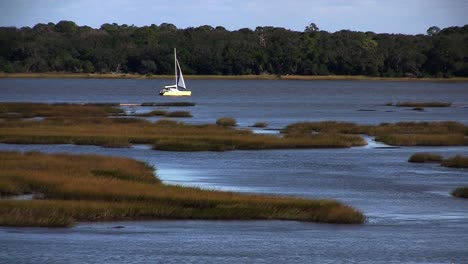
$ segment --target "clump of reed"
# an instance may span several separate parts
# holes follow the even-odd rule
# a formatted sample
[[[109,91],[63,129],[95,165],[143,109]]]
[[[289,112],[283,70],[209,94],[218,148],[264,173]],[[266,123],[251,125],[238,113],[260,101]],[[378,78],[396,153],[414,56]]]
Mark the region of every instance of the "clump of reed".
[[[427,163],[432,162],[439,163],[441,162],[443,158],[441,155],[429,153],[414,153],[408,160],[408,162],[419,163]]]
[[[268,123],[264,122],[256,122],[252,127],[260,128],[264,128],[268,126]]]
[[[203,190],[196,188],[164,185],[155,177],[153,168],[141,162],[126,158],[120,158],[91,155],[45,154],[35,152],[25,153],[9,152],[0,152],[0,195],[15,193],[43,193],[43,200],[23,201],[0,200],[0,225],[9,226],[69,226],[78,221],[99,221],[153,219],[210,219],[214,220],[253,219],[274,219],[308,221],[332,223],[363,223],[366,219],[359,211],[335,201],[329,200],[312,200],[287,197],[267,196]]]
[[[466,187],[460,187],[455,189],[452,193],[452,194],[454,197],[463,198],[468,198],[468,186]]]
[[[175,112],[170,112],[165,115],[165,117],[179,118],[183,118],[192,117],[192,114],[190,112],[184,111],[173,111]]]
[[[445,167],[460,168],[468,168],[468,157],[465,157],[460,155],[456,155],[456,156],[450,158],[444,159],[441,163],[441,165]]]
[[[237,124],[236,120],[233,118],[227,117],[224,117],[217,119],[216,124],[222,126],[229,127],[236,126]]]

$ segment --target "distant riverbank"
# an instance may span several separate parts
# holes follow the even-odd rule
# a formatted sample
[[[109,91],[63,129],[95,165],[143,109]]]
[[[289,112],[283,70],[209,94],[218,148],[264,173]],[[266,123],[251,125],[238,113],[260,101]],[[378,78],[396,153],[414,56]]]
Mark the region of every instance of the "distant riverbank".
[[[410,82],[419,81],[442,82],[468,82],[468,78],[464,77],[440,78],[420,78],[398,77],[373,77],[357,75],[323,75],[319,76],[315,75],[185,75],[186,79],[201,79],[224,80],[338,80],[373,81],[397,81]],[[174,78],[173,75],[147,75],[135,74],[113,73],[106,73],[102,74],[94,73],[57,73],[0,73],[0,78],[72,78],[111,79],[169,79]]]

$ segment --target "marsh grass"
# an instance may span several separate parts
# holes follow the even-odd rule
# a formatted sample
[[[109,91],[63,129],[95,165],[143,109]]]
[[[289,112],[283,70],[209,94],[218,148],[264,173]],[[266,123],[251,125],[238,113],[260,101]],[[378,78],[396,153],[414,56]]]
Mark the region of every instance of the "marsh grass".
[[[142,119],[122,118],[78,118],[74,119],[60,118],[48,118],[41,121],[0,120],[0,142],[4,143],[27,144],[65,144],[96,145],[108,147],[127,147],[133,144],[152,144],[154,149],[176,151],[221,151],[241,149],[247,150],[264,149],[311,148],[331,148],[361,146],[367,144],[360,136],[329,133],[325,134],[293,137],[279,137],[275,135],[263,135],[255,134],[248,130],[241,130],[230,127],[218,125],[191,125],[164,119],[154,123]]]
[[[362,125],[346,122],[324,121],[326,122],[309,122],[292,124],[281,130],[287,136],[293,136],[300,137],[304,135],[311,135],[319,133],[364,134],[375,136],[377,141],[380,141],[390,145],[405,146],[464,146],[468,145],[468,127],[460,123],[451,121],[441,122],[400,122],[391,124],[387,123],[383,123],[378,125]]]
[[[280,131],[287,136],[295,136],[300,137],[306,135],[311,135],[319,133],[330,133],[353,134],[365,134],[369,130],[370,126],[362,125],[358,125],[353,123],[348,122],[326,121],[322,122],[305,122],[292,124],[287,126]]]
[[[216,124],[222,126],[228,127],[232,127],[237,125],[237,121],[233,118],[227,117],[224,117],[217,119]]]
[[[457,188],[452,192],[452,194],[454,197],[463,198],[468,198],[468,185],[467,187],[463,187]]]
[[[443,158],[441,155],[429,153],[414,153],[408,160],[408,162],[419,163],[425,163],[432,162],[439,163],[441,162]]]
[[[275,219],[308,221],[334,223],[363,223],[366,218],[358,211],[333,200],[309,200],[297,198],[253,195],[249,194],[244,195],[228,192],[211,191],[163,184],[155,177],[153,168],[141,162],[126,158],[119,158],[90,155],[45,154],[34,152],[27,153],[7,152],[0,152],[0,195],[15,193],[42,193],[44,200],[22,201],[0,200],[0,225],[15,226],[68,226],[77,221],[87,221],[153,219],[214,219],[219,220],[242,219]]]
[[[109,118],[108,116],[122,110],[108,105],[72,105],[20,104],[0,104],[5,114],[13,111],[31,116],[48,115],[44,120],[24,120],[20,118],[8,118],[0,119],[0,142],[6,143],[29,144],[67,144],[96,145],[110,147],[127,147],[133,144],[152,144],[156,150],[194,151],[211,150],[217,151],[243,149],[323,148],[361,146],[367,143],[358,135],[363,134],[375,136],[377,140],[391,145],[406,146],[461,146],[468,145],[468,127],[458,122],[401,122],[392,124],[384,123],[377,125],[362,125],[346,122],[337,122],[331,121],[298,123],[290,125],[282,130],[284,137],[269,135],[257,135],[248,130],[235,129],[236,120],[232,118],[221,118],[216,121],[217,125],[190,125],[174,121],[162,120],[155,123],[139,118],[130,118],[122,116]],[[188,116],[190,112],[179,111],[165,114],[165,116]],[[162,114],[162,112],[154,112],[151,114]]]
[[[399,102],[395,104],[395,106],[400,107],[415,107],[419,108],[428,107],[449,107],[453,104],[452,103],[442,102],[412,102],[408,101],[406,102]]]
[[[260,128],[264,128],[268,126],[268,123],[264,122],[256,122],[252,127]]]
[[[458,155],[453,157],[445,159],[441,162],[441,165],[445,167],[460,168],[468,168],[468,157]]]
[[[401,146],[464,146],[468,145],[468,139],[462,134],[442,134],[438,135],[422,134],[392,134],[388,135],[377,136],[376,141],[380,141],[390,145]]]
[[[12,114],[16,114],[20,118],[45,117],[60,117],[58,116],[78,118],[79,117],[106,117],[113,114],[122,114],[124,111],[113,104],[66,104],[62,103],[56,104],[30,103],[0,103],[0,118],[4,117],[8,117]]]

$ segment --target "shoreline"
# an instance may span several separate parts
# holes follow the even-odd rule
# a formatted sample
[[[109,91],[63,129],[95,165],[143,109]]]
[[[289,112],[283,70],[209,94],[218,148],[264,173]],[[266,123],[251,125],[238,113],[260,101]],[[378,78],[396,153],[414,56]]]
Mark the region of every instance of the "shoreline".
[[[420,78],[398,77],[373,77],[357,75],[290,75],[284,75],[280,76],[276,75],[185,75],[186,79],[191,80],[296,80],[319,81],[385,81],[408,82],[468,82],[468,77],[436,78]],[[154,79],[172,79],[174,75],[146,75],[136,74],[114,73],[96,74],[98,73],[0,73],[0,79],[7,78],[48,78],[52,79],[56,78],[75,79],[145,79],[149,80]]]

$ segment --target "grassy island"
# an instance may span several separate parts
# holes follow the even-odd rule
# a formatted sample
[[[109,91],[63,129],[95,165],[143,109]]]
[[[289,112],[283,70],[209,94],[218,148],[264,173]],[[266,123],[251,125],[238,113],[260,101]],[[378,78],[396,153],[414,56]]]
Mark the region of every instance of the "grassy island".
[[[452,193],[453,196],[455,197],[462,198],[466,198],[464,199],[468,198],[468,186],[466,187],[462,187],[455,189]]]
[[[109,106],[81,105],[54,105],[40,104],[2,103],[0,107],[0,113],[4,118],[0,120],[0,142],[5,143],[28,144],[63,144],[96,145],[108,147],[127,147],[133,144],[152,144],[154,149],[172,151],[221,151],[241,149],[246,150],[271,149],[314,148],[331,148],[361,146],[367,144],[361,136],[331,133],[303,135],[299,136],[287,135],[280,137],[273,135],[263,135],[255,134],[251,131],[238,129],[228,126],[235,123],[235,119],[221,119],[220,125],[212,124],[192,125],[170,120],[163,120],[153,123],[144,119],[124,117],[112,118],[108,117],[122,112],[120,108]],[[47,117],[41,120],[24,120],[24,116],[31,117]]]
[[[375,136],[377,141],[383,142],[390,145],[401,146],[468,146],[468,127],[461,123],[452,121],[438,122],[412,122],[384,123],[377,125],[362,125],[346,122],[324,121],[326,122],[309,122],[292,124],[283,129],[283,133],[290,135],[299,135],[319,133],[322,134],[336,133],[345,134],[365,134]]]
[[[228,127],[232,127],[237,126],[237,121],[233,118],[227,117],[224,117],[217,119],[216,124],[222,126]]]
[[[468,157],[466,157],[459,155],[444,159],[441,155],[428,153],[415,153],[410,157],[408,161],[411,162],[423,163],[432,162],[439,163],[441,166],[455,168],[468,168]]]
[[[441,155],[429,153],[414,153],[408,160],[409,162],[418,163],[426,163],[433,162],[438,163],[442,162],[443,159]]]
[[[441,163],[442,166],[456,168],[468,168],[468,157],[458,155],[450,158],[444,159]]]
[[[265,196],[205,190],[163,184],[154,174],[154,168],[133,159],[88,155],[46,154],[35,152],[24,153],[10,152],[0,152],[0,195],[40,194],[41,199],[26,201],[0,199],[0,226],[31,226],[60,227],[69,226],[80,221],[146,220],[165,219],[249,220],[272,219],[354,224],[363,223],[366,219],[359,211],[332,200],[313,200],[287,197]]]
[[[251,127],[260,128],[264,128],[268,126],[268,123],[264,122],[257,122]]]
[[[190,112],[184,111],[173,111],[175,112],[170,112],[165,115],[167,117],[172,117],[183,118],[192,117],[192,114]]]
[[[412,122],[384,123],[377,125],[362,125],[346,122],[329,121],[297,123],[289,125],[282,130],[283,137],[255,134],[249,130],[235,128],[236,120],[232,118],[219,118],[215,124],[192,125],[170,120],[163,120],[153,123],[143,119],[126,116],[118,106],[102,104],[98,105],[11,103],[0,103],[0,142],[22,144],[65,144],[96,145],[110,147],[127,147],[133,144],[151,144],[156,150],[181,151],[209,151],[279,149],[310,148],[340,148],[366,145],[365,140],[359,135],[364,134],[375,136],[377,141],[396,146],[468,146],[468,127],[461,123],[449,121],[443,122]],[[189,116],[190,112],[174,112],[170,113],[154,110],[146,115]]]

